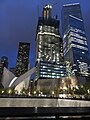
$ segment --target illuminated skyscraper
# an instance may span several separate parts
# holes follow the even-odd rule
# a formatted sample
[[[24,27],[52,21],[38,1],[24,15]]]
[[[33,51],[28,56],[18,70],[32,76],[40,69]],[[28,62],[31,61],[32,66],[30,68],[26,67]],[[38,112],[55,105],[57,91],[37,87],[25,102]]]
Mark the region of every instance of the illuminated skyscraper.
[[[51,12],[52,8],[52,6],[48,5],[47,5],[43,8],[42,17],[39,17],[37,28],[36,39],[36,65],[37,69],[36,74],[37,77],[35,78],[59,78],[65,76],[65,66],[63,62],[63,48],[62,39],[59,32],[59,20],[56,19],[58,18],[52,18]]]
[[[29,57],[30,43],[28,43],[20,42],[19,45],[18,54],[17,58],[16,71],[16,76],[18,77],[28,71]]]
[[[71,66],[72,66],[72,72],[75,74],[73,75],[80,76],[88,76],[89,74],[89,57],[88,59],[89,53],[88,48],[86,35],[85,33],[84,24],[81,11],[79,2],[74,4],[67,4],[63,6],[62,13],[62,17],[61,15],[62,21],[62,27],[63,39],[63,43],[64,55],[65,61],[69,61]]]

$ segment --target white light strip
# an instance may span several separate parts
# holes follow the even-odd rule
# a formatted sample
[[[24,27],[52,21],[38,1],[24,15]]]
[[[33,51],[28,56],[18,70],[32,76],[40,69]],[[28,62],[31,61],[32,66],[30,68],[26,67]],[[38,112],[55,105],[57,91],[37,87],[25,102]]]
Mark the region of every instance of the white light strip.
[[[73,47],[84,50],[88,51],[88,48],[80,45],[75,44],[71,44],[71,47]]]
[[[11,86],[18,77],[14,77],[10,83],[9,86],[10,88]]]
[[[53,33],[45,32],[41,33],[43,32],[38,32],[38,36],[39,34],[44,35],[51,35],[57,37],[61,38],[60,37],[60,35],[57,35]]]
[[[76,5],[80,5],[80,3],[75,3],[71,4],[66,4],[62,6],[69,6]]]
[[[68,15],[71,17],[76,19],[80,21],[84,21],[83,20],[71,15]]]

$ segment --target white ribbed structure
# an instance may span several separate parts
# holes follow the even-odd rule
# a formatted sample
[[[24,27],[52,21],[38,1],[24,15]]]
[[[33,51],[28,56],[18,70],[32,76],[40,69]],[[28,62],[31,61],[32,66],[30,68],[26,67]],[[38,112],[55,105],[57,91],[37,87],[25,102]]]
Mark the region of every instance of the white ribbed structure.
[[[10,88],[8,87],[12,88],[18,86],[18,88],[20,83],[20,86],[21,86],[20,82],[21,84],[22,82],[27,90],[28,87],[30,78],[32,74],[36,71],[36,67],[34,67],[19,77],[17,77],[11,72],[6,68],[4,68],[3,76],[2,81],[2,85],[3,83],[4,88]]]
[[[4,88],[8,88],[10,83],[11,83],[11,82],[15,77],[15,75],[6,68],[4,67],[3,75],[2,79],[2,83],[4,87]]]

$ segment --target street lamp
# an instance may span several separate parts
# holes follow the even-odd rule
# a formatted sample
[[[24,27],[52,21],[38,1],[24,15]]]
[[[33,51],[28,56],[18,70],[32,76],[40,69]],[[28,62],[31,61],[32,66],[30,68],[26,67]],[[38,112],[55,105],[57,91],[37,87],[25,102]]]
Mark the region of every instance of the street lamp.
[[[31,96],[31,94],[32,93],[28,92],[28,96]]]
[[[36,91],[34,91],[34,95],[36,95]]]
[[[54,98],[54,91],[52,91],[52,95]]]
[[[41,96],[43,93],[44,92],[40,92]]]
[[[3,89],[1,93],[2,93],[3,95],[4,91]]]
[[[11,91],[11,90],[9,90],[8,92],[10,95]]]
[[[88,89],[87,91],[89,95],[90,91],[90,90]]]

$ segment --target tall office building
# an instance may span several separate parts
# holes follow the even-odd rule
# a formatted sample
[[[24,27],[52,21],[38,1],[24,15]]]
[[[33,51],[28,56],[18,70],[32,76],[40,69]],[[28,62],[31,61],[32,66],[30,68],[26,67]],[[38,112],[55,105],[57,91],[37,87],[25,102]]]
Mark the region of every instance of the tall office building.
[[[8,68],[8,58],[6,56],[2,56],[4,57],[1,57],[0,62],[0,84],[2,80],[2,78],[4,67]]]
[[[3,72],[3,66],[0,62],[0,89],[1,87],[2,78]]]
[[[63,48],[62,39],[59,32],[59,19],[58,21],[56,16],[56,18],[52,18],[51,12],[52,8],[52,6],[48,5],[47,5],[43,8],[42,17],[39,17],[37,28],[36,39],[36,65],[37,69],[36,74],[36,79],[39,78],[59,78],[65,76],[65,66],[63,62]]]
[[[2,56],[4,57],[1,57],[1,63],[3,66],[4,67],[8,68],[8,58],[6,56]]]
[[[80,6],[80,4],[79,3],[75,3],[73,4],[67,4],[63,6],[61,17],[62,19],[62,26],[63,42],[64,55],[65,61],[71,62],[70,63],[70,64],[72,67],[72,71],[74,75],[79,76],[88,76],[89,74],[90,69],[89,66],[89,57],[88,59],[89,53],[88,48],[86,35],[85,33],[84,24],[81,11]]]
[[[18,54],[17,58],[16,71],[16,76],[18,77],[28,71],[29,59],[29,53],[30,47],[30,43],[20,42],[19,45]]]

